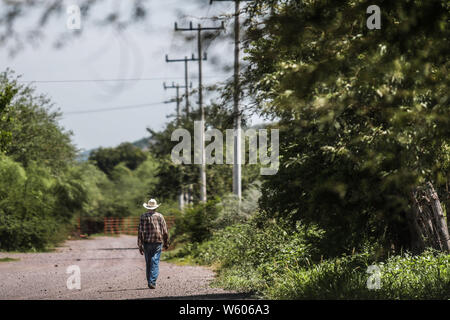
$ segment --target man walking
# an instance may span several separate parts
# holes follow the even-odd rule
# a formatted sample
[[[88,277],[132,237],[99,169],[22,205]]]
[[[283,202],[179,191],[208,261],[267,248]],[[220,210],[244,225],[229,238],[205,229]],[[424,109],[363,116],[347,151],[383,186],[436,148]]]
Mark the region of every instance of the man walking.
[[[149,211],[141,215],[138,231],[138,246],[140,254],[145,256],[146,266],[146,275],[149,289],[156,289],[156,283],[159,273],[159,264],[162,247],[167,250],[168,246],[168,232],[165,220],[162,214],[155,211],[159,206],[155,199],[151,199],[142,205]]]

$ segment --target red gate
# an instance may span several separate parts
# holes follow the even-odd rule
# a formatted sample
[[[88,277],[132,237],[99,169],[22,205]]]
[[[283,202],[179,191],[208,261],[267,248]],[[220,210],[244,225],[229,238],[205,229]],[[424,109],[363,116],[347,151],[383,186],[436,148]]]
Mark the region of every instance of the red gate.
[[[140,217],[136,216],[131,217],[122,218],[104,217],[104,234],[107,235],[112,234],[117,235],[122,234],[137,235],[138,231],[139,221],[140,223]],[[175,217],[169,216],[165,218],[167,226],[169,230],[173,226],[175,221]]]

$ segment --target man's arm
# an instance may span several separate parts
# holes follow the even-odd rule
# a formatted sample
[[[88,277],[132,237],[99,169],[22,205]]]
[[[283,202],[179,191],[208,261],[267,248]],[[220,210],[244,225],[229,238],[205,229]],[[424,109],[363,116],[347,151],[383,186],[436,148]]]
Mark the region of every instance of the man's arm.
[[[164,248],[166,248],[167,249],[169,245],[169,236],[167,226],[164,218],[161,214],[161,227],[162,237],[163,235]]]
[[[139,250],[142,256],[143,253],[143,249],[142,232],[143,225],[142,227],[142,218],[141,216],[138,228],[138,236],[137,243]]]

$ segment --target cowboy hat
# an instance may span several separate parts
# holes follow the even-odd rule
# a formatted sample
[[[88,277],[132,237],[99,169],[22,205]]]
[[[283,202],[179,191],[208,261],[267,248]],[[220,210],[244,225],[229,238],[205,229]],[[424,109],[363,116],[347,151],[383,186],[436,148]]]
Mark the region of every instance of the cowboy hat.
[[[149,203],[144,203],[143,205],[146,209],[153,210],[159,207],[160,206],[155,199],[151,199],[147,202]]]

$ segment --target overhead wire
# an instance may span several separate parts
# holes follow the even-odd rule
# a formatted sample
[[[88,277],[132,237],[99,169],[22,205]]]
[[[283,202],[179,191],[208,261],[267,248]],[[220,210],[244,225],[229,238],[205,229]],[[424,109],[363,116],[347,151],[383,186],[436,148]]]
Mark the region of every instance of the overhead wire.
[[[95,82],[101,82],[124,81],[154,81],[167,80],[169,77],[152,77],[150,78],[122,78],[100,79],[77,79],[43,80],[18,80],[18,82],[25,83],[72,83]],[[223,75],[212,75],[202,76],[205,78],[220,78],[228,75]],[[179,77],[170,77],[170,79],[184,79],[184,77],[177,76]]]
[[[82,114],[93,113],[104,112],[120,110],[126,110],[140,108],[152,106],[165,104],[165,102],[155,102],[151,103],[139,104],[134,105],[130,105],[114,107],[98,109],[84,110],[67,112],[63,112],[63,116],[68,115]]]
[[[123,78],[101,79],[70,79],[48,80],[19,80],[20,82],[29,83],[79,83],[102,82],[122,82],[129,81],[157,81],[166,80],[169,78],[166,76],[162,77],[134,78]],[[63,116],[70,115],[84,114],[93,113],[106,112],[120,110],[126,110],[130,109],[141,108],[158,105],[161,105],[165,103],[164,101],[160,102],[148,103],[143,104],[120,106],[116,107],[93,109],[75,111],[63,112]],[[228,75],[224,74],[222,75],[208,75],[202,76],[205,78],[219,78],[228,77]],[[207,7],[207,12],[205,17],[209,17],[209,14],[211,10],[211,6],[209,4]],[[174,43],[174,33],[172,33],[170,47],[173,47]],[[184,79],[184,77],[170,77],[170,79]],[[194,42],[190,40],[190,45],[194,48]],[[194,76],[190,75],[191,78],[197,78]],[[210,44],[208,44],[206,49],[208,49]],[[213,10],[218,10],[214,8]]]

